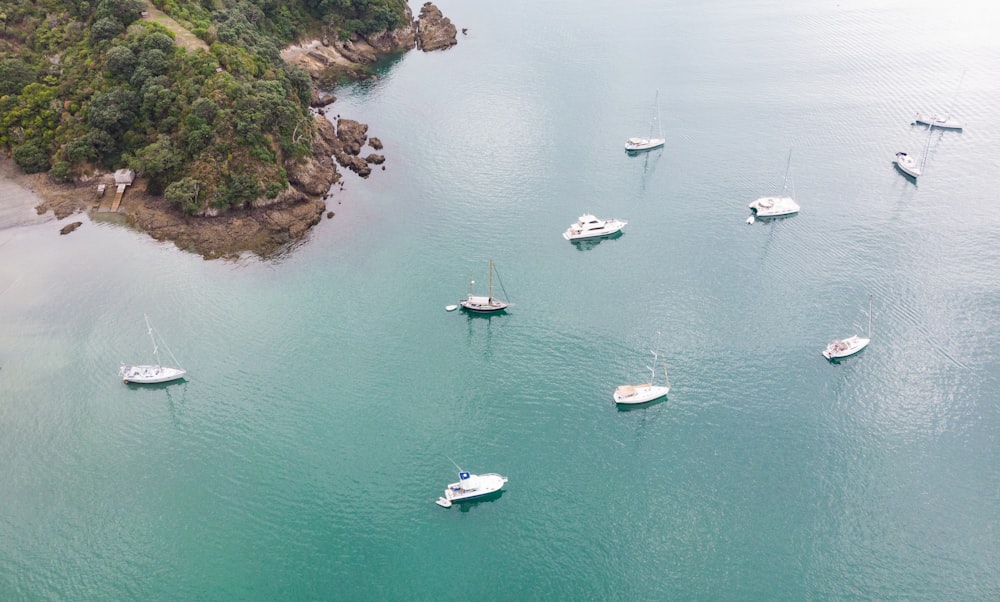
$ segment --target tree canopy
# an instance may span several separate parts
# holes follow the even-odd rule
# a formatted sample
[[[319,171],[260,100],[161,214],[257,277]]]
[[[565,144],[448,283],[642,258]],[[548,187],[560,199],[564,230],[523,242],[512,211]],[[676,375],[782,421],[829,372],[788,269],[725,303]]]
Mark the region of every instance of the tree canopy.
[[[146,177],[184,210],[194,213],[209,207],[224,209],[282,189],[289,184],[281,166],[286,158],[309,154],[308,138],[295,135],[308,122],[309,75],[280,61],[279,49],[302,32],[331,26],[342,34],[369,33],[399,26],[405,21],[405,0],[154,0],[154,4],[208,44],[209,52],[179,48],[171,31],[141,16],[147,4],[140,0],[29,0],[4,4],[0,35],[0,144],[26,172],[46,171],[63,180],[88,170],[130,167]]]

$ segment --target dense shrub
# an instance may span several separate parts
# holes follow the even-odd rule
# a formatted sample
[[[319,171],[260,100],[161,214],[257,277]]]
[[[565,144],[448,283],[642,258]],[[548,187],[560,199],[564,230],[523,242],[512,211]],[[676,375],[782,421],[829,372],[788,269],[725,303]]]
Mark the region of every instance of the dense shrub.
[[[13,153],[13,159],[25,173],[36,173],[46,171],[50,168],[48,151],[35,141],[28,141],[14,148]]]

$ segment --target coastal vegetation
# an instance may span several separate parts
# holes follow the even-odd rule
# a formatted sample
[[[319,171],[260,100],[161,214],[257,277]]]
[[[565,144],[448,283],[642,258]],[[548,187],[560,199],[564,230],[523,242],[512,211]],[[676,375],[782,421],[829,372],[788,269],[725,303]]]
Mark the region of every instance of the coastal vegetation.
[[[404,0],[157,0],[151,5],[139,0],[31,0],[0,3],[0,145],[25,173],[45,172],[57,180],[68,181],[90,174],[127,167],[148,179],[150,192],[162,195],[189,214],[219,213],[261,199],[275,199],[289,187],[288,163],[310,158],[317,127],[308,109],[312,93],[310,74],[281,60],[278,50],[306,33],[330,33],[340,40],[402,26],[408,19]],[[149,11],[166,13],[169,24],[148,17]],[[185,42],[179,34],[196,36]]]

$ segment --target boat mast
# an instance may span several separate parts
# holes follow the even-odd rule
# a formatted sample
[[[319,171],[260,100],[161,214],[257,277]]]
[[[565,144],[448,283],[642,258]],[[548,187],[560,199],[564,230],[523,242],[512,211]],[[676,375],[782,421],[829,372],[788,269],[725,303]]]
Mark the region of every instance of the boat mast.
[[[152,327],[148,319],[148,315],[144,315],[147,326],[148,333],[152,342],[154,355],[156,359],[156,365],[158,369],[161,365],[161,363],[158,352],[158,347],[154,336]]]
[[[920,173],[923,174],[929,152],[929,148],[931,140],[933,128],[932,126],[928,126],[928,137],[922,159],[920,169]]]
[[[788,176],[790,169],[790,162],[792,154],[792,148],[790,148],[789,154],[786,165],[786,170],[783,181],[782,194],[786,194],[785,193],[787,189]]]
[[[869,320],[868,327],[868,337],[870,340],[871,336],[872,313],[872,297],[870,294],[869,303],[869,309],[868,316]]]
[[[489,266],[489,272],[490,270],[489,279],[489,298],[492,302],[492,275],[493,271],[492,264],[492,259],[490,259]]]
[[[654,101],[655,113],[653,119],[655,123],[657,130],[658,138],[662,138],[662,127],[660,123],[660,116],[658,100],[658,88],[655,94]],[[651,122],[650,129],[649,139],[653,139],[653,123]]]
[[[963,70],[962,76],[960,78],[958,85],[956,86],[956,90],[954,94],[954,98],[952,100],[951,105],[953,108],[957,101],[959,90],[964,80],[967,70]],[[951,117],[951,113],[947,113],[945,119],[946,122]]]

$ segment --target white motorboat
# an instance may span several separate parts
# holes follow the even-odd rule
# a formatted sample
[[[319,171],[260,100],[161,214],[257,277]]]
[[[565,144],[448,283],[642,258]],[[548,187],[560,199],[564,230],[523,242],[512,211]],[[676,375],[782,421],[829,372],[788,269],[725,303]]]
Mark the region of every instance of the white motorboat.
[[[896,153],[895,164],[902,172],[914,178],[919,177],[922,173],[920,168],[913,156],[901,151]]]
[[[455,503],[475,500],[499,493],[508,480],[508,478],[496,473],[474,474],[460,469],[458,482],[449,484],[444,491],[444,495],[436,500],[437,504],[445,508],[449,508]]]
[[[863,337],[856,335],[843,339],[836,339],[829,343],[826,348],[822,351],[822,355],[829,360],[835,360],[847,357],[856,354],[868,346],[871,340],[871,309],[872,303],[870,297],[868,315],[869,319],[868,328],[868,337]]]
[[[657,351],[652,351],[654,358],[652,365],[647,367],[651,373],[650,382],[636,385],[622,385],[617,387],[612,395],[616,404],[629,405],[642,404],[665,397],[669,393],[670,387],[665,359],[663,360],[664,384],[659,386],[654,384],[655,380],[655,366],[659,358]]]
[[[915,124],[928,126],[932,128],[936,128],[950,130],[963,130],[963,125],[962,123],[947,116],[945,117],[932,116],[924,117],[919,111],[916,115]]]
[[[628,222],[624,220],[613,219],[600,219],[591,214],[584,214],[579,217],[576,223],[572,224],[563,234],[564,239],[571,241],[597,237],[606,236],[620,232]]]
[[[185,369],[163,366],[160,361],[159,348],[156,336],[147,316],[145,316],[148,331],[153,347],[153,351],[156,362],[154,365],[127,365],[122,363],[120,369],[120,376],[125,384],[151,384],[168,382],[182,378],[186,373]],[[164,345],[175,364],[179,363],[164,343]]]
[[[505,301],[494,298],[492,294],[492,279],[494,271],[493,264],[491,258],[489,266],[490,271],[489,280],[489,292],[488,296],[483,296],[473,295],[472,285],[474,284],[474,280],[470,277],[470,287],[468,297],[459,302],[462,308],[470,312],[477,313],[496,313],[504,310],[510,305]],[[501,280],[501,287],[503,286]]]
[[[633,152],[646,151],[661,147],[665,144],[665,138],[663,138],[659,115],[658,89],[654,99],[654,112],[650,124],[650,131],[648,137],[631,137],[627,139],[625,146],[626,151]],[[654,137],[654,129],[657,133]]]
[[[799,212],[800,207],[796,202],[793,197],[786,194],[789,184],[790,163],[791,157],[791,150],[790,150],[782,187],[782,193],[778,195],[761,197],[752,202],[748,205],[752,212],[751,217],[762,218],[773,218],[791,215]],[[753,223],[753,220],[748,219],[748,223]]]

